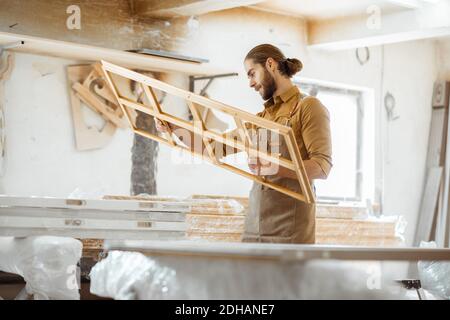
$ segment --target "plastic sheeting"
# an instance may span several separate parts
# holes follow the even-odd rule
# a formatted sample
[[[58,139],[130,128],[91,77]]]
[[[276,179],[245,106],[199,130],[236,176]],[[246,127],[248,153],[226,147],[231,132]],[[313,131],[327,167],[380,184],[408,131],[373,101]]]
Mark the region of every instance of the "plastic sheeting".
[[[382,276],[379,262],[312,261],[302,262],[273,261],[246,259],[233,259],[187,256],[158,255],[153,257],[147,257],[140,253],[121,251],[110,251],[107,258],[96,265],[91,272],[91,293],[101,296],[117,299],[400,299],[405,298],[404,292],[400,292],[398,287],[394,290]]]
[[[26,292],[37,300],[46,299],[80,299],[79,290],[79,285],[77,279],[77,265],[82,253],[82,245],[80,241],[70,238],[46,236],[22,238],[4,237],[0,238],[0,270],[5,272],[18,274],[23,277],[26,283]]]
[[[419,279],[423,288],[429,291],[433,294],[441,298],[450,300],[450,262],[446,261],[419,261],[418,264]],[[422,242],[420,243],[420,247],[435,248],[437,247],[435,242]]]
[[[90,272],[91,284],[90,290],[92,294],[104,297],[110,297],[119,300],[142,299],[172,299],[178,295],[178,285],[176,281],[176,272],[172,269],[160,266],[154,261],[146,257],[142,253],[130,252],[111,251],[106,258],[95,265]]]

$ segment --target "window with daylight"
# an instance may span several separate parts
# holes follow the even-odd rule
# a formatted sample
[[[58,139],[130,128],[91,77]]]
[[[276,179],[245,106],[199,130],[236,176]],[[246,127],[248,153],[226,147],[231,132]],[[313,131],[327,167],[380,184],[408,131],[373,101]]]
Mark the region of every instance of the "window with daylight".
[[[362,170],[363,114],[363,103],[362,92],[340,88],[335,88],[318,84],[300,81],[296,83],[300,88],[301,92],[308,95],[317,97],[328,110],[330,114],[330,122],[332,139],[333,159],[333,167],[327,179],[315,181],[316,193],[319,200],[360,201],[362,192]]]

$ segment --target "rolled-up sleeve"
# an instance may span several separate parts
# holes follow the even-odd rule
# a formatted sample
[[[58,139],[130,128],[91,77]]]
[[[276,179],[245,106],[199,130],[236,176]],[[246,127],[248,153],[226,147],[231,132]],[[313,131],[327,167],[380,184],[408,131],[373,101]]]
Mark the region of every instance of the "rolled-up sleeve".
[[[318,164],[327,178],[332,167],[332,147],[330,127],[330,118],[328,110],[325,108],[319,100],[313,97],[304,98],[304,105],[299,115],[301,122],[301,132],[306,149],[308,154],[308,158]]]

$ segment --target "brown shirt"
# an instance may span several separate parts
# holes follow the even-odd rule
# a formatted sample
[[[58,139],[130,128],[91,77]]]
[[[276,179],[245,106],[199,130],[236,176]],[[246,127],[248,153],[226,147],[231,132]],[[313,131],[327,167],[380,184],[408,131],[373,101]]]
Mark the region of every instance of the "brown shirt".
[[[317,98],[310,96],[303,97],[297,85],[280,95],[265,102],[265,109],[256,115],[281,124],[286,125],[291,111],[297,106],[295,111],[290,120],[290,124],[293,130],[303,160],[312,160],[318,164],[327,177],[332,167],[332,151],[329,114],[328,111]],[[299,106],[296,105],[302,96]]]
[[[285,125],[287,124],[291,111],[297,106],[289,122],[293,130],[303,160],[312,160],[318,164],[327,177],[332,167],[332,150],[330,128],[330,121],[328,111],[317,98],[310,96],[303,96],[297,86],[293,87],[279,96],[270,99],[264,103],[265,109],[257,114],[257,116]],[[223,150],[223,155],[226,155],[240,151],[222,144]],[[230,138],[238,139],[238,132],[235,130],[225,134]],[[301,97],[302,99],[299,105],[297,105]]]

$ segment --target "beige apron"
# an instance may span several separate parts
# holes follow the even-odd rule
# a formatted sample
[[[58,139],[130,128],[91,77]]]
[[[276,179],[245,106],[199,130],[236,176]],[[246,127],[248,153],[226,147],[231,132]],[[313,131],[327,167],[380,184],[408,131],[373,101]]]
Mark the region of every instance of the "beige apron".
[[[310,244],[315,243],[315,205],[305,203],[258,183],[254,183],[249,196],[249,211],[246,216],[244,233],[242,239],[243,242],[262,242],[285,243],[305,243]],[[296,191],[300,189],[298,182],[292,179],[285,178],[281,178],[274,176],[266,176],[266,179],[270,181]],[[279,151],[283,157],[289,158],[288,150],[283,138],[280,144]],[[290,120],[292,116],[298,109],[300,101],[283,124],[291,126]]]

